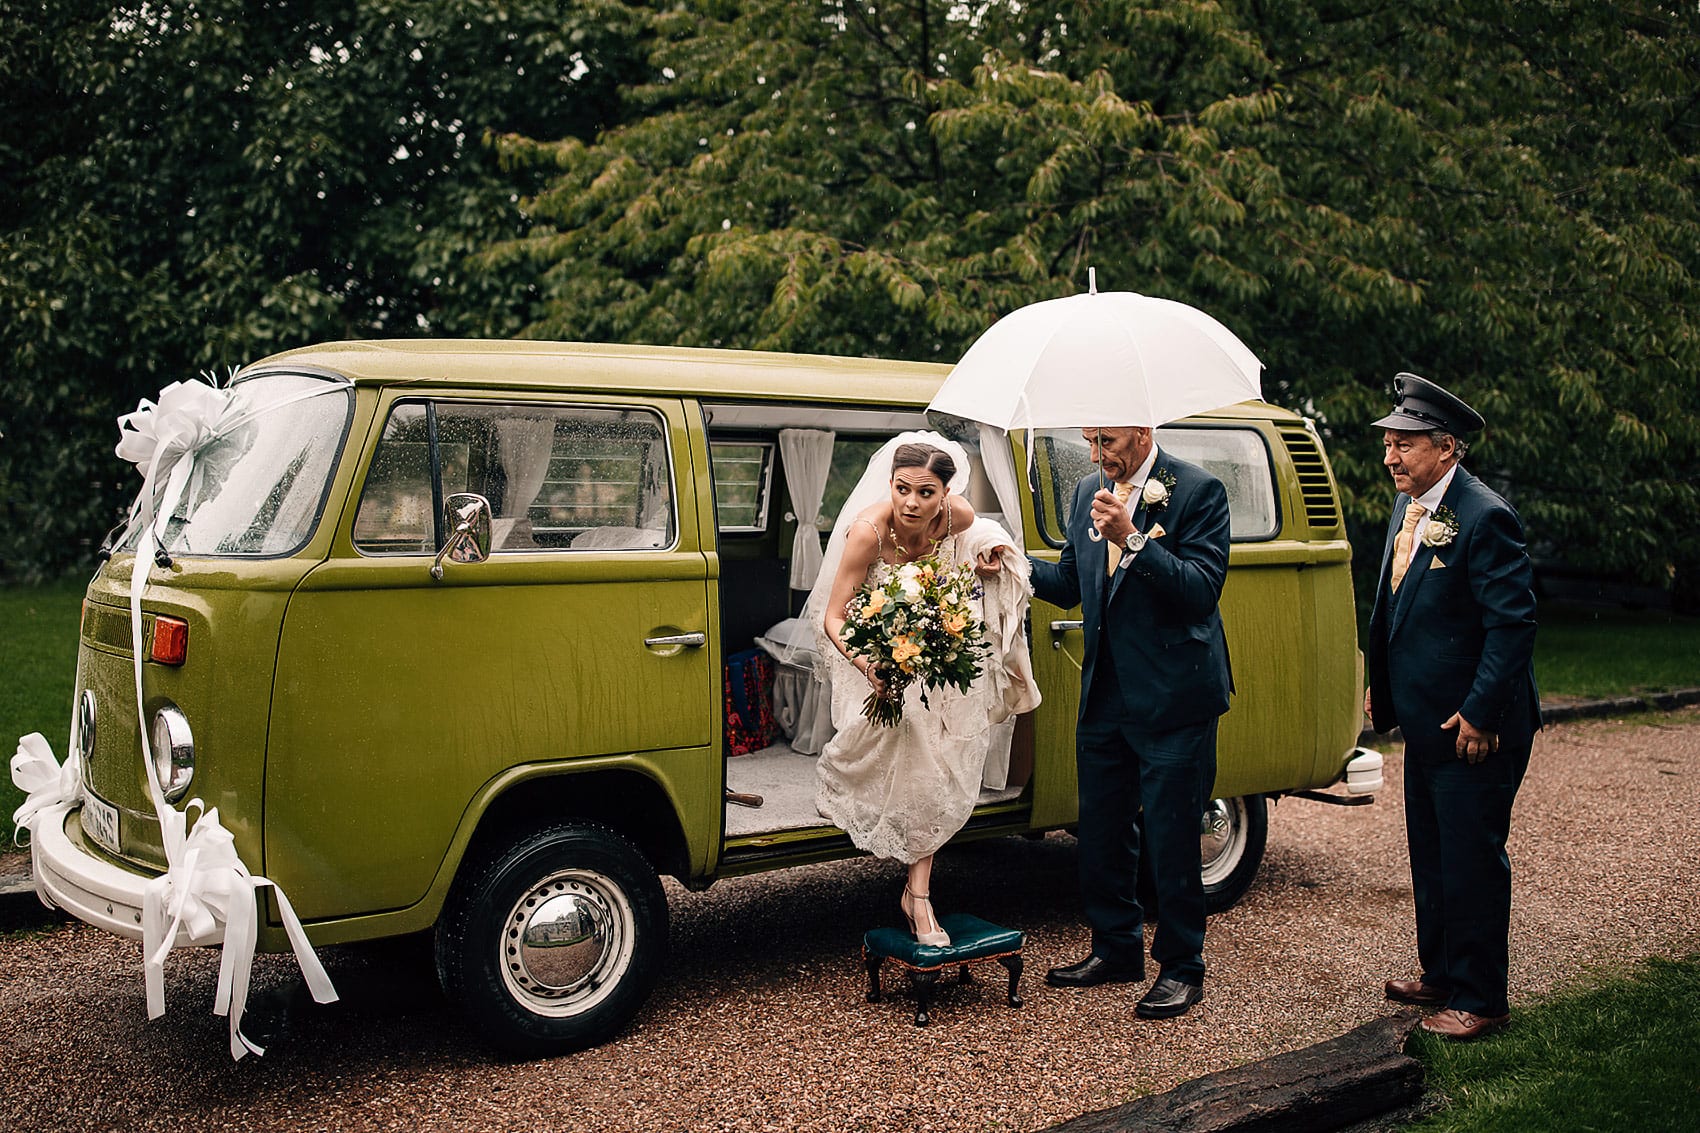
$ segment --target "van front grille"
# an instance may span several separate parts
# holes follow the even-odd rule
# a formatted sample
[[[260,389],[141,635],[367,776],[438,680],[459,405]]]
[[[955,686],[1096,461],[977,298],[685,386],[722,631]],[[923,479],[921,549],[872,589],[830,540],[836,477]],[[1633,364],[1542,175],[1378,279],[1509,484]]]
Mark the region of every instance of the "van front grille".
[[[1312,528],[1335,528],[1340,522],[1340,512],[1324,455],[1316,439],[1308,430],[1301,427],[1282,427],[1278,430],[1295,465],[1308,522]]]
[[[131,651],[131,634],[129,610],[105,605],[84,599],[82,612],[81,633],[84,642],[116,654],[129,656]],[[143,614],[143,640],[145,649],[151,630],[153,615]]]

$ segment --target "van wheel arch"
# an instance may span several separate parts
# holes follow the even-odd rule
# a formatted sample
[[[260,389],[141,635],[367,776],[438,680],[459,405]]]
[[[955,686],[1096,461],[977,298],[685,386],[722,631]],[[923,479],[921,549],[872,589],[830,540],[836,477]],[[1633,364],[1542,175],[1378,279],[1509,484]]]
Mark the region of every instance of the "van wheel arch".
[[[577,820],[605,827],[634,844],[658,874],[684,880],[689,874],[689,848],[679,817],[663,789],[651,778],[630,770],[599,770],[529,779],[514,785],[487,805],[463,855],[461,869],[502,852],[520,833],[567,820]]]

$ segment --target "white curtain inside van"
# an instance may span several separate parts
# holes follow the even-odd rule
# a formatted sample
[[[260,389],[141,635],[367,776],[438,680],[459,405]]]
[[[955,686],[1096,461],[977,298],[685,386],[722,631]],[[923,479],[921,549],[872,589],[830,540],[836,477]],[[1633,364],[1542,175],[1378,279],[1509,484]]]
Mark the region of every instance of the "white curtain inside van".
[[[830,468],[835,435],[831,430],[781,429],[777,435],[796,524],[790,571],[790,588],[807,591],[814,585],[823,561],[823,548],[817,524]]]
[[[497,440],[498,455],[506,481],[502,514],[493,521],[495,548],[506,547],[509,534],[527,516],[546,479],[556,426],[555,414],[539,417],[498,417],[494,423]]]

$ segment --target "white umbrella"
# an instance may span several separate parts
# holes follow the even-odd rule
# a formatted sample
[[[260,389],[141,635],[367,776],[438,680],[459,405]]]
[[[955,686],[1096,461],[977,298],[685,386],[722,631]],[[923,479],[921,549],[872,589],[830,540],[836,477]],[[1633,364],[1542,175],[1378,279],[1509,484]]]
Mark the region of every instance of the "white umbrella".
[[[1187,416],[1259,398],[1262,363],[1234,334],[1209,314],[1183,303],[1126,292],[1096,292],[1094,268],[1089,293],[1035,303],[1010,312],[982,334],[952,370],[931,401],[928,409],[989,424],[1004,430],[1137,425],[1155,427]]]

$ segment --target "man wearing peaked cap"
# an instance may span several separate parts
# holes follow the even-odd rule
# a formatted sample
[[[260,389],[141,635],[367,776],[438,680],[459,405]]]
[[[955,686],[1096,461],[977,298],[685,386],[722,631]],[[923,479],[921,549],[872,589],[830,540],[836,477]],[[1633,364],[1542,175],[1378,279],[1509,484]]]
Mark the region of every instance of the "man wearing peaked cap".
[[[1395,407],[1375,424],[1383,429],[1384,462],[1398,491],[1387,536],[1364,654],[1367,680],[1365,709],[1377,731],[1401,730],[1405,744],[1404,783],[1420,977],[1386,981],[1388,999],[1443,1009],[1423,1022],[1424,1029],[1456,1039],[1470,1039],[1497,1029],[1510,1019],[1507,998],[1511,874],[1506,849],[1512,805],[1541,722],[1531,659],[1536,627],[1532,572],[1519,517],[1506,501],[1459,465],[1469,435],[1485,426],[1482,417],[1461,399],[1426,378],[1404,372],[1395,377]]]

